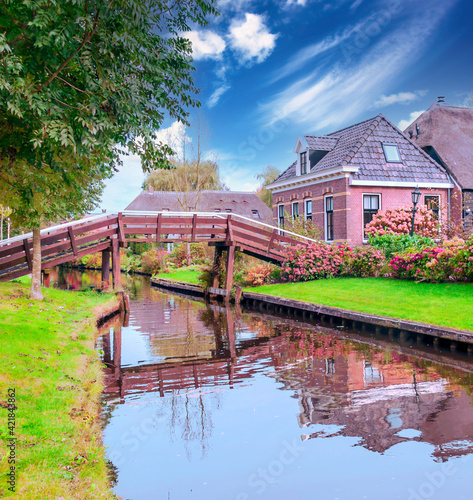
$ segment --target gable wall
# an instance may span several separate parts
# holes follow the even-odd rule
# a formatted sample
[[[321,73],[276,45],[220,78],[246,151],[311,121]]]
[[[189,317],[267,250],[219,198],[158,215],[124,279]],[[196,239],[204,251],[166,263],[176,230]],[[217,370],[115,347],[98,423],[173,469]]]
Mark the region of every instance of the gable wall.
[[[299,215],[304,218],[304,199],[311,198],[313,210],[312,221],[319,228],[321,237],[325,239],[324,195],[333,193],[334,205],[334,242],[346,242],[352,245],[363,245],[363,194],[381,194],[381,210],[385,212],[386,208],[412,207],[411,193],[414,188],[349,186],[348,177],[318,184],[298,187],[279,193],[273,194],[273,209],[274,225],[278,224],[278,205],[284,202],[285,210],[290,216],[292,212],[292,201],[299,201]],[[424,195],[440,195],[441,203],[441,217],[446,217],[447,211],[448,189],[435,189],[419,188],[422,194],[419,205],[424,205]],[[461,192],[456,188],[451,190],[451,214],[455,221],[459,221],[461,217]]]

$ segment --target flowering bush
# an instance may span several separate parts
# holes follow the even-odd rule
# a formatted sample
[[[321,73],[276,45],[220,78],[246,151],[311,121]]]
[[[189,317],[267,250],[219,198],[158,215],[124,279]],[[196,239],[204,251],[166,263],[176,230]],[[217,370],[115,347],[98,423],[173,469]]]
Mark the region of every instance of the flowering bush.
[[[305,281],[336,276],[340,274],[342,269],[344,255],[351,252],[351,248],[345,245],[333,245],[322,243],[313,243],[307,246],[298,245],[288,250],[286,254],[286,258],[281,271],[281,279],[289,281]]]
[[[244,283],[253,286],[258,286],[269,283],[271,282],[275,268],[273,265],[265,263],[258,263],[248,268],[247,268],[243,278]]]
[[[153,275],[163,271],[166,269],[168,255],[167,251],[161,248],[153,248],[141,254],[141,268],[142,272],[151,274]]]
[[[385,257],[382,251],[372,247],[358,247],[349,252],[346,252],[343,258],[344,262],[342,273],[347,276],[362,277],[376,277],[383,273],[386,263]]]
[[[371,222],[367,224],[365,230],[369,236],[389,234],[409,234],[411,229],[412,221],[412,210],[408,207],[402,208],[388,209],[384,212],[380,212],[374,216]],[[438,222],[434,217],[433,213],[422,205],[416,212],[414,223],[414,230],[416,235],[432,238],[438,236]]]
[[[410,252],[395,256],[390,263],[393,277],[408,279],[416,279],[422,281],[440,282],[441,281],[473,281],[473,237],[466,241],[458,238],[444,242],[443,246],[436,246],[432,248],[427,248],[417,252]]]

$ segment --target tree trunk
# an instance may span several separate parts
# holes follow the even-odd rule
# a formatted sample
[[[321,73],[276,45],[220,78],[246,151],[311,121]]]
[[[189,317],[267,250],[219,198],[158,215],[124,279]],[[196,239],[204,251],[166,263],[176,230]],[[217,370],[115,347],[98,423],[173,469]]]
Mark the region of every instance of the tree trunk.
[[[0,240],[3,240],[3,220],[4,222],[3,214],[0,219]]]
[[[30,295],[30,299],[35,300],[43,300],[43,297],[41,287],[41,250],[40,231],[40,227],[33,228],[33,247],[32,270],[32,275]]]

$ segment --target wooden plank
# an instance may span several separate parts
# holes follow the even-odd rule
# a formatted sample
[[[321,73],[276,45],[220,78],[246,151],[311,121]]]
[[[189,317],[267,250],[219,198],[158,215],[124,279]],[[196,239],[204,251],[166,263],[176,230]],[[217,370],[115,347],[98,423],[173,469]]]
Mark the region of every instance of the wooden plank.
[[[69,239],[70,239],[70,243],[74,256],[77,256],[77,247],[75,239],[73,227],[71,225],[68,229]]]
[[[210,236],[212,234],[217,235],[226,235],[226,228],[219,228],[201,227],[197,227],[195,231],[196,236],[197,235],[208,235]]]
[[[238,220],[233,220],[233,226],[242,229],[246,230],[252,233],[256,233],[262,236],[263,237],[271,237],[272,233],[271,231],[258,227],[257,225],[253,226],[249,224],[242,222]]]
[[[32,271],[32,257],[30,251],[28,240],[29,239],[24,239],[23,241],[24,249],[26,257],[26,260],[29,271]]]
[[[233,284],[234,262],[235,251],[235,247],[234,246],[230,246],[227,251],[226,274],[226,289],[228,293],[229,297]]]
[[[118,226],[118,238],[119,244],[122,248],[125,244],[125,236],[123,226],[123,217],[121,212],[119,213],[118,214],[117,220]]]
[[[156,241],[158,244],[161,240],[161,221],[162,217],[159,213],[157,217],[156,228]]]
[[[123,223],[127,225],[138,225],[142,224],[145,225],[150,224],[154,225],[156,220],[155,216],[149,217],[129,216],[123,215]],[[192,225],[192,216],[183,217],[179,217],[165,216],[164,214],[160,214],[162,219],[162,225],[180,225],[178,224],[186,225]]]
[[[112,239],[112,267],[113,285],[115,289],[121,288],[121,282],[120,259],[120,248],[118,239]]]
[[[209,287],[208,290],[210,294],[223,296],[225,297],[229,295],[229,294],[228,290],[215,287]]]
[[[42,269],[46,269],[63,263],[68,262],[76,258],[72,253],[64,255],[60,257],[42,262]],[[110,242],[101,243],[103,244],[87,248],[89,249],[79,250],[77,257],[80,257],[91,254],[96,253],[105,249],[110,246]]]
[[[233,216],[229,215],[227,217],[227,236],[226,240],[229,242],[234,240],[233,234],[232,221],[232,217]]]
[[[11,255],[17,252],[17,251],[21,252],[24,250],[23,245],[23,241],[18,241],[9,245],[1,246],[0,247],[0,257]]]
[[[194,242],[195,242],[196,233],[197,219],[197,214],[194,214],[193,217],[192,228],[191,237],[191,241]]]
[[[274,241],[275,236],[276,236],[278,231],[275,229],[274,229],[271,235],[271,236],[270,240],[268,244],[267,255],[269,255],[270,251]]]
[[[24,250],[22,248],[22,250],[12,255],[10,255],[6,257],[0,258],[0,269],[11,267],[16,264],[11,264],[10,263],[18,260],[17,264],[18,263],[26,261],[26,255]],[[6,267],[1,267],[4,266]]]

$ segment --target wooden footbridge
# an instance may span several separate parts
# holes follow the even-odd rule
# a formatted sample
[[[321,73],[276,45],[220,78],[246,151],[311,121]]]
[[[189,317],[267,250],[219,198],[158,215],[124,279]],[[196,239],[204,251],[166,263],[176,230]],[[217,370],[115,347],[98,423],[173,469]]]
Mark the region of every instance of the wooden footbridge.
[[[233,280],[234,256],[236,250],[265,261],[281,264],[284,260],[285,250],[296,245],[306,245],[314,240],[235,214],[175,212],[128,212],[95,216],[51,227],[41,230],[42,270],[97,252],[102,252],[102,281],[108,283],[110,275],[110,256],[112,260],[112,275],[115,288],[121,288],[120,269],[120,247],[125,247],[128,242],[158,243],[191,242],[205,242],[215,247],[213,291],[218,294],[218,270],[225,251],[227,273],[225,288],[221,291],[221,295],[227,295],[232,288]],[[32,233],[0,241],[0,281],[6,281],[32,273]]]

